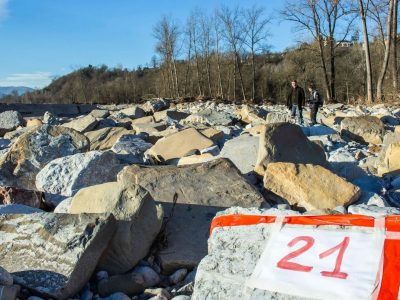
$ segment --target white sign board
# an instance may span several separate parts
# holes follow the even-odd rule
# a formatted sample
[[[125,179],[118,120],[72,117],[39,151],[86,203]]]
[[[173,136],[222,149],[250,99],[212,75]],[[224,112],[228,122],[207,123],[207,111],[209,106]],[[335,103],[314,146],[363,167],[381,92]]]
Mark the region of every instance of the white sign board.
[[[302,297],[320,299],[373,299],[372,294],[379,288],[384,239],[384,234],[379,234],[372,228],[367,232],[359,232],[344,230],[330,230],[317,228],[291,227],[286,226],[271,236],[252,276],[248,281],[248,286],[265,290]]]

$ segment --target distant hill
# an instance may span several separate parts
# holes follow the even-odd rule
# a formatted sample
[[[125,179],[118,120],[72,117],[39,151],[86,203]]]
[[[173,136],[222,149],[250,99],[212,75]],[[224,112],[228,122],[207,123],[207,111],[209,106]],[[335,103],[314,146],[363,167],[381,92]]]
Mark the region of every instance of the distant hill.
[[[28,87],[20,86],[11,86],[7,87],[0,87],[0,98],[6,95],[10,95],[14,93],[15,92],[17,92],[18,95],[21,95],[27,92],[31,92],[35,90],[33,89]]]

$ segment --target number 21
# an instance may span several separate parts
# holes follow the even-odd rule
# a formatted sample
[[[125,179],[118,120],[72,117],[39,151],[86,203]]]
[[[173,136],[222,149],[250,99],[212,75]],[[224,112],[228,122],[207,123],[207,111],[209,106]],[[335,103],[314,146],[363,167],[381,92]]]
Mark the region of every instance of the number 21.
[[[306,266],[296,263],[289,261],[292,259],[299,256],[303,253],[307,251],[314,245],[315,239],[309,236],[298,236],[290,241],[288,244],[289,247],[292,247],[299,242],[304,241],[305,245],[298,249],[290,253],[284,257],[277,263],[277,267],[283,269],[302,272],[309,272],[314,268],[311,266]],[[340,268],[342,263],[344,254],[348,246],[350,241],[350,237],[345,237],[342,242],[334,247],[327,250],[319,254],[319,259],[323,259],[337,251],[338,251],[338,257],[337,255],[335,266],[333,271],[322,271],[321,274],[322,276],[331,277],[342,279],[347,279],[348,274],[344,272],[340,272]]]

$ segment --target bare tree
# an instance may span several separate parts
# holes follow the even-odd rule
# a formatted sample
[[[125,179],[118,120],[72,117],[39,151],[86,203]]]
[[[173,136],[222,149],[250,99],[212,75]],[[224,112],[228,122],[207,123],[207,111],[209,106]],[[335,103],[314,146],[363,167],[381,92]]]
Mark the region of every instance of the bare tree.
[[[363,45],[365,56],[366,73],[367,89],[367,99],[370,104],[373,100],[372,83],[372,73],[371,62],[370,53],[369,40],[367,24],[366,17],[366,11],[368,11],[369,5],[369,0],[367,0],[365,6],[363,0],[358,0],[359,6],[359,10],[362,24],[363,34]]]
[[[336,71],[335,66],[336,51],[343,41],[347,39],[351,32],[353,23],[355,19],[355,10],[352,5],[352,1],[348,0],[301,0],[297,1],[287,1],[285,8],[280,13],[285,19],[295,23],[298,30],[309,32],[318,45],[320,60],[324,75],[326,93],[328,100],[333,100],[335,97]]]
[[[217,12],[215,12],[213,20],[214,31],[215,41],[215,53],[217,62],[218,86],[217,96],[224,98],[224,94],[222,84],[221,62],[221,53],[222,33],[222,28],[220,20],[218,17]]]
[[[398,75],[397,54],[397,32],[398,12],[398,0],[395,0],[394,3],[393,13],[392,20],[392,35],[391,35],[393,47],[393,56],[392,54],[393,61],[391,65],[393,87],[395,92],[397,91],[398,79]]]
[[[377,99],[381,101],[382,99],[383,101],[383,83],[387,70],[389,59],[392,44],[392,40],[393,20],[394,11],[395,3],[398,0],[389,0],[389,7],[387,21],[387,37],[385,43],[385,51],[381,69],[379,77],[377,83]]]
[[[235,71],[234,72],[234,87],[236,82],[236,68],[238,70],[243,100],[246,100],[246,96],[245,91],[242,70],[242,65],[240,56],[243,45],[243,33],[243,27],[241,23],[241,16],[240,9],[237,7],[231,10],[231,9],[227,7],[223,7],[219,10],[218,15],[222,22],[224,26],[224,30],[223,34],[231,49],[233,58]],[[235,86],[233,89],[235,95]]]
[[[266,18],[264,15],[264,8],[255,6],[244,10],[243,14],[245,21],[245,37],[244,44],[249,48],[251,56],[252,74],[252,99],[254,100],[256,97],[256,68],[255,57],[257,53],[261,50],[265,49],[265,42],[268,35],[267,26],[270,22],[270,18]]]
[[[154,36],[157,40],[156,50],[163,58],[165,64],[166,64],[169,74],[172,94],[171,95],[176,97],[180,96],[179,90],[177,70],[176,66],[177,46],[178,41],[180,34],[178,26],[169,18],[164,15],[161,20],[154,26],[153,31]]]
[[[212,26],[212,22],[209,17],[203,13],[199,13],[200,36],[200,46],[202,55],[204,60],[207,82],[208,95],[212,97],[211,78],[211,54],[213,47],[214,42]]]

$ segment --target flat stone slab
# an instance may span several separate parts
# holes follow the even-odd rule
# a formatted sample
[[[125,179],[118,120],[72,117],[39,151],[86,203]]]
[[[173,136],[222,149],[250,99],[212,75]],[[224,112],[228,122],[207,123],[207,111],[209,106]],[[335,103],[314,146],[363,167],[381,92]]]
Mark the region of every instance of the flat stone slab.
[[[106,248],[116,228],[116,221],[112,215],[82,214],[78,215],[43,213],[36,213],[28,215],[12,214],[0,214],[0,265],[13,275],[14,282],[42,296],[63,299],[69,298],[79,292],[87,282],[95,269],[98,260]]]

